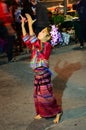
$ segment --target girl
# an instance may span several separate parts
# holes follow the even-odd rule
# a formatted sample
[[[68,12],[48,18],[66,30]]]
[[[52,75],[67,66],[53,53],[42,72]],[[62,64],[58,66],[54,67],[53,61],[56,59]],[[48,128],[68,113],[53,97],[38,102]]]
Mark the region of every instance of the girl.
[[[61,108],[57,105],[56,100],[53,94],[52,88],[51,77],[51,73],[49,69],[49,67],[48,60],[51,52],[52,46],[49,41],[51,40],[51,36],[49,32],[47,27],[42,30],[38,35],[37,38],[35,35],[33,31],[32,25],[34,22],[29,14],[26,14],[29,30],[29,34],[27,34],[27,33],[24,26],[25,20],[21,15],[22,20],[22,24],[23,41],[25,42],[29,49],[31,49],[32,53],[30,64],[35,74],[34,79],[34,101],[36,110],[36,114],[35,119],[39,119],[43,117],[44,118],[48,117],[52,117],[56,116],[55,120],[54,118],[54,123],[58,123],[61,115],[62,113]]]

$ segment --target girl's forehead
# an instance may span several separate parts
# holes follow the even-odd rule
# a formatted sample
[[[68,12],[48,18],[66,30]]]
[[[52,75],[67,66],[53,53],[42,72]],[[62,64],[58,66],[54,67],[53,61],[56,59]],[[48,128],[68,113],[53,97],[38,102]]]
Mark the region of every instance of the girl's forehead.
[[[43,29],[42,32],[44,32],[48,33],[47,27]]]

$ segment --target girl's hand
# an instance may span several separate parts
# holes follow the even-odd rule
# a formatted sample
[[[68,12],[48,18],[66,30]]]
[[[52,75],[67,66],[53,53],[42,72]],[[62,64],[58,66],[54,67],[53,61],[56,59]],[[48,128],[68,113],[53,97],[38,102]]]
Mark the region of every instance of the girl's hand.
[[[25,18],[21,15],[20,14],[21,19],[21,23],[23,27],[25,23]]]
[[[25,36],[27,33],[25,27],[24,28],[25,22],[25,18],[21,15],[20,14],[21,19],[21,23],[22,31],[23,36]]]
[[[29,14],[26,13],[25,15],[26,15],[27,20],[31,26],[36,20],[37,19],[33,20],[32,18]]]

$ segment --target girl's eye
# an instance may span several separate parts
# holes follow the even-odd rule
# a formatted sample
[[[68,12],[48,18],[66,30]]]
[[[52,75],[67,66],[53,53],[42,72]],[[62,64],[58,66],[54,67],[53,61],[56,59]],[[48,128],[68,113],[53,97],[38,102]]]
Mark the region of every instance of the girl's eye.
[[[48,37],[49,35],[50,34],[45,35]]]

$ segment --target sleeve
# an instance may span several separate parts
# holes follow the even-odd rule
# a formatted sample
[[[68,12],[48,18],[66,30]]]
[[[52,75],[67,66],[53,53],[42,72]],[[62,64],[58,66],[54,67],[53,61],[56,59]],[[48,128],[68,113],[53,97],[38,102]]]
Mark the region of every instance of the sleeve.
[[[32,50],[33,49],[33,45],[35,49],[41,50],[41,43],[39,39],[34,35],[33,36],[29,36],[27,33],[24,37],[23,35],[23,38],[22,38],[27,47]]]
[[[29,49],[32,49],[32,46],[35,45],[36,41],[37,41],[37,37],[34,35],[35,36],[30,36],[27,34],[21,38],[23,39],[23,40],[26,45]]]

